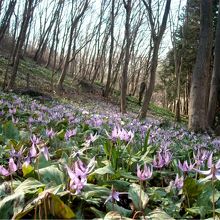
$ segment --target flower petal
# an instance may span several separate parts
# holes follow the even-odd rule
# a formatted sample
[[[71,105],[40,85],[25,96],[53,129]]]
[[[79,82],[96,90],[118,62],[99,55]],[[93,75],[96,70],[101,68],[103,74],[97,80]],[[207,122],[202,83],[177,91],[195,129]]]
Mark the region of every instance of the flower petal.
[[[14,162],[13,158],[10,158],[9,161],[9,169],[10,173],[12,173],[16,172],[17,168],[16,164]]]
[[[202,171],[194,168],[195,171],[199,173],[204,175],[208,175],[211,174],[212,170],[211,172],[211,169],[206,171]]]
[[[0,174],[4,176],[9,176],[9,174],[8,170],[7,170],[2,166],[0,164]]]

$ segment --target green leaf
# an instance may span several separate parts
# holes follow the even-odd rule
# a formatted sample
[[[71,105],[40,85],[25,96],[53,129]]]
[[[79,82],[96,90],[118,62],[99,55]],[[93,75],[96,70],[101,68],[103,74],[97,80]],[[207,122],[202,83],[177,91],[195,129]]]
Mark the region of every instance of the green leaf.
[[[112,202],[107,202],[106,207],[107,211],[114,211],[118,213],[120,217],[119,220],[120,219],[125,216],[126,217],[130,217],[132,213],[132,210],[130,210],[123,208],[123,207],[116,204],[110,203]],[[113,219],[117,219],[119,218],[110,218]],[[106,215],[104,219],[108,218],[106,217]]]
[[[134,180],[138,180],[137,176],[132,175],[131,172],[127,172],[122,170],[120,171],[119,172],[120,176],[126,178],[127,179]]]
[[[30,177],[30,178],[27,179],[23,182],[15,189],[15,193],[20,192],[24,193],[25,194],[33,194],[41,192],[44,189],[45,185],[40,182],[39,181],[35,179]]]
[[[0,219],[11,219],[13,214],[19,212],[17,211],[22,210],[24,203],[24,193],[22,192],[18,192],[4,198],[4,199],[0,201]]]
[[[90,209],[92,212],[93,213],[97,216],[95,217],[102,218],[102,220],[105,216],[105,213],[99,210],[94,207],[90,207]]]
[[[50,203],[50,210],[49,210],[51,214],[55,217],[65,219],[70,219],[75,217],[75,215],[73,211],[65,204],[64,203],[58,196],[51,194],[48,196]]]
[[[118,191],[123,192],[127,192],[129,188],[130,184],[129,182],[121,180],[109,180],[111,181],[106,181],[106,185],[107,184],[111,186],[113,185],[115,190]]]
[[[23,164],[22,167],[23,176],[25,177],[29,174],[31,174],[34,170],[34,166],[33,168],[30,164],[26,166],[27,165]]]
[[[147,217],[152,220],[157,220],[166,219],[173,220],[175,219],[170,216],[165,212],[161,209],[160,208],[156,208],[156,209],[149,213],[149,215]]]
[[[202,192],[204,188],[204,184],[198,183],[198,181],[190,177],[187,177],[184,182],[183,191],[183,193],[186,197],[190,204],[190,207],[198,198],[198,197]]]
[[[111,190],[105,187],[93,185],[94,184],[87,184],[84,188],[82,193],[86,199],[97,197],[98,198],[102,197],[106,197],[107,198],[110,194]]]
[[[133,183],[130,187],[128,193],[129,198],[131,199],[135,208],[135,210],[141,210],[145,208],[149,200],[148,195],[141,189],[140,185]]]
[[[41,205],[44,201],[45,202],[48,204],[47,199],[49,194],[56,194],[64,188],[62,187],[64,186],[60,185],[59,186],[42,191],[44,192],[39,193],[38,197],[33,200],[30,202],[20,210],[20,212],[15,213],[13,219],[20,219],[22,218],[32,211],[37,205]],[[49,211],[49,206],[48,209]]]
[[[122,219],[122,216],[116,211],[111,211],[109,212],[105,215],[104,220],[115,219]]]
[[[93,173],[102,175],[107,174],[114,174],[114,172],[111,166],[109,165],[106,166],[101,168],[96,169],[92,174],[93,174]]]
[[[150,129],[148,129],[148,130],[145,137],[144,142],[142,149],[143,149],[142,152],[146,152],[147,150],[149,140],[150,134]]]
[[[59,185],[64,183],[64,173],[59,170],[55,165],[51,165],[53,166],[50,166],[40,169],[39,170],[40,179],[44,182],[47,183],[52,183],[56,185]]]
[[[196,216],[200,215],[202,219],[203,218],[204,220],[205,215],[212,210],[208,209],[207,211],[207,207],[203,206],[201,206],[197,207],[187,208],[186,211],[190,214],[194,216]]]
[[[9,121],[4,124],[3,125],[3,136],[7,139],[12,139],[19,140],[19,132],[18,130],[11,121]]]

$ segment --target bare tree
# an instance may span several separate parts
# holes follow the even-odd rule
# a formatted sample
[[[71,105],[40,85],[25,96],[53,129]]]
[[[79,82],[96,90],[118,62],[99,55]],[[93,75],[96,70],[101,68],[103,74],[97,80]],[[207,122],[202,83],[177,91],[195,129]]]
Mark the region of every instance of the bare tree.
[[[126,43],[125,48],[125,55],[124,64],[121,77],[121,95],[120,106],[120,110],[122,113],[126,113],[126,103],[127,85],[128,69],[130,58],[130,54],[131,38],[130,27],[131,27],[130,23],[131,13],[132,8],[131,5],[131,0],[126,0],[128,1],[123,0],[124,7],[126,11],[125,30],[125,39]]]
[[[112,72],[112,61],[113,57],[114,43],[114,35],[115,15],[114,11],[115,5],[115,0],[112,0],[111,11],[111,19],[110,36],[111,43],[110,44],[109,59],[108,72],[106,85],[105,89],[104,94],[105,97],[108,97],[110,90],[110,84]]]
[[[8,3],[8,7],[1,22],[0,29],[0,42],[1,42],[5,34],[5,33],[9,26],[12,15],[14,12],[14,11],[16,4],[17,0],[10,0],[9,5]],[[2,6],[2,2],[0,2],[1,3],[0,6]]]
[[[69,41],[66,56],[63,67],[62,72],[57,84],[57,91],[60,92],[63,90],[63,84],[65,77],[66,76],[69,64],[69,61],[71,53],[73,37],[74,30],[76,29],[79,21],[84,14],[88,7],[89,0],[85,0],[83,3],[85,4],[80,4],[81,8],[82,6],[81,10],[78,15],[75,16],[77,17],[72,16],[71,20],[71,24],[69,36]],[[72,4],[72,8],[71,12],[73,13],[73,1]],[[80,10],[80,7],[77,9]]]
[[[152,9],[152,2],[151,0],[145,1],[147,0],[142,0],[146,8],[149,21],[151,29],[151,31],[153,46],[152,56],[150,70],[150,75],[149,84],[146,90],[145,91],[144,97],[143,104],[140,110],[139,117],[140,119],[144,119],[146,116],[149,105],[153,92],[155,84],[157,66],[158,62],[158,56],[160,44],[164,33],[166,28],[166,25],[170,8],[171,0],[166,0],[165,10],[164,11],[161,25],[159,25],[159,17],[160,11],[158,14],[157,20],[155,20]]]
[[[14,89],[16,80],[17,72],[19,64],[22,51],[23,44],[24,44],[27,31],[29,23],[33,14],[34,9],[36,6],[38,2],[38,0],[26,0],[25,2],[25,6],[23,14],[23,18],[21,26],[20,31],[16,44],[15,48],[16,48],[13,55],[13,64],[11,77],[8,85],[7,89]]]

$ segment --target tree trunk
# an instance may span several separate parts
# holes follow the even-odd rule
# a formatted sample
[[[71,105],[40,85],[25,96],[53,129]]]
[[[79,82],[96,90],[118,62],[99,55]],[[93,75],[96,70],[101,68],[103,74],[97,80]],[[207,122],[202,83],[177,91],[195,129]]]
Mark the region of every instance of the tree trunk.
[[[128,0],[127,3],[123,0],[124,5],[126,12],[125,31],[126,46],[125,47],[125,55],[124,64],[121,77],[121,95],[120,106],[120,110],[122,113],[126,113],[126,103],[127,85],[127,81],[128,69],[130,58],[130,51],[131,41],[130,26],[131,8],[131,0]]]
[[[218,105],[219,107],[220,103],[220,62],[219,64],[220,58],[220,40],[219,42],[220,36],[220,8],[219,6],[218,13],[218,19],[216,32],[215,41],[215,48],[214,55],[215,53],[214,62],[214,66],[212,78],[211,82],[211,86],[209,99],[208,114],[207,116],[208,120],[208,126],[212,127],[214,126],[216,111]],[[220,0],[219,3],[220,5]]]
[[[109,54],[108,71],[107,80],[105,89],[104,94],[105,97],[108,97],[109,95],[110,90],[110,86],[112,71],[112,61],[113,57],[114,43],[114,29],[115,21],[114,23],[115,17],[114,11],[115,5],[115,0],[112,0],[111,15],[111,26],[110,30],[111,38],[110,49]]]
[[[165,10],[163,16],[162,22],[160,27],[158,33],[156,33],[155,28],[155,22],[156,22],[153,17],[151,5],[148,5],[145,0],[142,0],[147,10],[150,24],[151,28],[151,33],[153,41],[153,52],[151,62],[150,70],[150,74],[149,85],[145,92],[143,103],[141,109],[140,108],[139,118],[142,119],[146,118],[147,111],[149,107],[149,105],[153,92],[155,84],[157,66],[158,62],[158,56],[160,44],[164,33],[165,32],[167,20],[170,9],[171,0],[167,0],[166,3]]]
[[[156,76],[156,72],[158,61],[158,54],[159,50],[160,42],[154,42],[154,45],[152,59],[150,69],[150,74],[149,85],[147,89],[145,91],[143,102],[139,115],[140,120],[141,119],[144,119],[146,116],[149,105],[153,92],[155,84]]]
[[[212,0],[204,0],[200,2],[201,6],[201,23],[200,38],[199,47],[197,53],[196,62],[193,73],[190,94],[189,118],[188,127],[189,129],[195,131],[204,131],[207,126],[206,101],[206,97],[209,92],[207,89],[209,69],[212,45]]]
[[[8,90],[10,89],[14,89],[16,80],[17,72],[21,54],[23,45],[25,41],[26,34],[30,20],[33,15],[33,11],[36,5],[36,3],[37,2],[33,1],[26,0],[25,5],[25,7],[23,15],[23,19],[20,31],[19,36],[17,41],[16,50],[14,54],[12,71],[11,78],[9,82],[9,84],[7,88]]]
[[[12,15],[14,12],[15,7],[17,0],[11,0],[9,3],[7,10],[5,13],[5,14],[1,22],[0,31],[0,42],[1,42],[4,36],[6,31],[9,26]],[[2,6],[2,2],[0,2],[1,4]]]
[[[71,25],[71,29],[70,31],[69,42],[66,57],[63,68],[62,72],[57,84],[57,91],[60,92],[63,90],[63,83],[66,76],[69,64],[70,55],[72,46],[73,35],[74,31],[76,28],[80,19],[84,14],[88,7],[88,0],[86,0],[83,7],[81,12],[73,19],[72,18]]]

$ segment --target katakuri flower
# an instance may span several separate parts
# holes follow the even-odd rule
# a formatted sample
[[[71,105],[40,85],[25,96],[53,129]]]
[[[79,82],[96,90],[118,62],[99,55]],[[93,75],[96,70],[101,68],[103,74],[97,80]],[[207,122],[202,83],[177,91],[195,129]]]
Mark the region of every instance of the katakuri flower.
[[[5,169],[1,164],[0,167],[0,174],[4,176],[8,176],[11,175],[17,171],[17,166],[14,161],[12,157],[11,159],[10,157],[8,165],[8,169]]]
[[[187,161],[182,162],[184,163],[182,165],[180,161],[178,161],[178,165],[179,169],[183,171],[183,172],[187,172],[192,170],[193,169],[195,164],[192,164],[190,160],[190,164],[189,165]]]
[[[140,181],[144,181],[151,178],[153,171],[153,170],[152,166],[148,167],[150,166],[146,166],[146,164],[144,164],[144,170],[141,170],[139,165],[137,165],[137,177],[138,177]]]
[[[66,167],[68,174],[70,178],[70,183],[69,185],[71,190],[75,190],[75,193],[78,194],[79,194],[86,184],[87,182],[87,177],[92,170],[94,169],[95,165],[95,158],[92,158],[90,162],[87,166],[79,159],[75,162],[72,169],[70,168],[66,165]]]
[[[180,178],[178,174],[176,174],[176,176],[175,181],[171,181],[170,184],[171,186],[175,188],[180,189],[182,188],[184,184],[184,180],[183,176],[181,177]]]
[[[203,181],[211,179],[213,180],[216,179],[220,180],[220,158],[215,165],[212,161],[213,154],[212,152],[208,159],[207,164],[207,165],[209,169],[210,170],[206,170],[204,171],[197,169],[193,169],[197,172],[206,176],[207,176],[207,177],[203,179]]]
[[[120,197],[119,196],[123,194],[129,194],[126,192],[119,192],[115,190],[113,186],[112,187],[111,192],[109,196],[107,198],[104,203],[105,204],[109,201],[111,201],[113,203],[116,201],[120,201]]]

